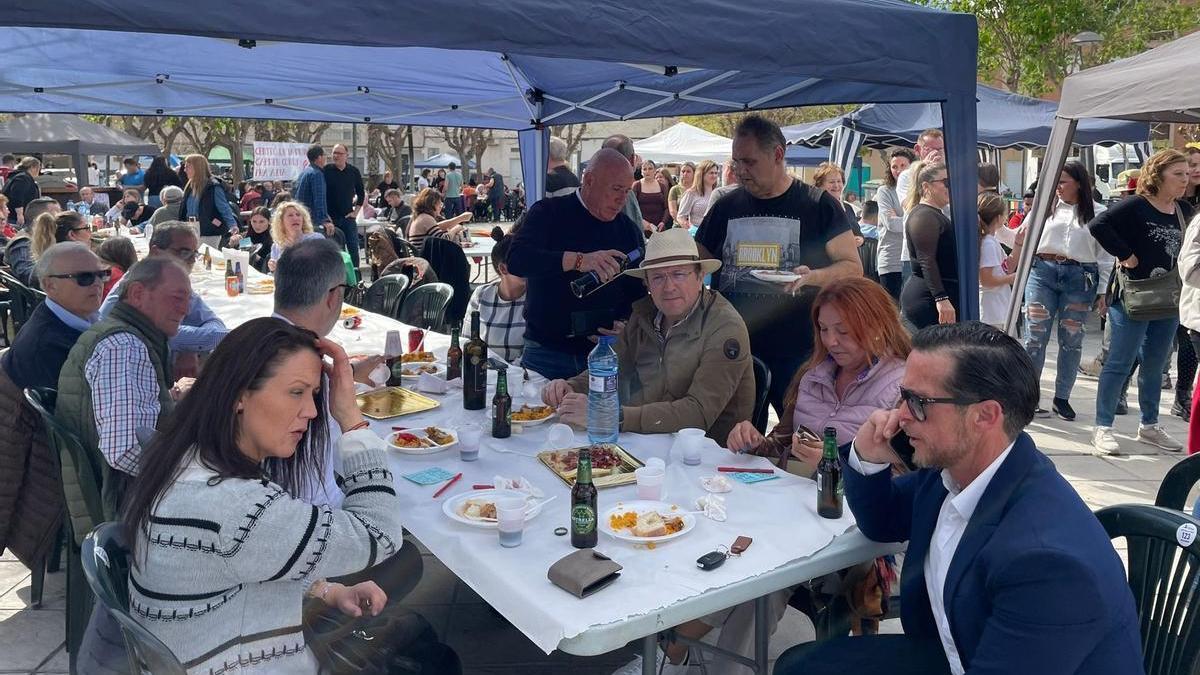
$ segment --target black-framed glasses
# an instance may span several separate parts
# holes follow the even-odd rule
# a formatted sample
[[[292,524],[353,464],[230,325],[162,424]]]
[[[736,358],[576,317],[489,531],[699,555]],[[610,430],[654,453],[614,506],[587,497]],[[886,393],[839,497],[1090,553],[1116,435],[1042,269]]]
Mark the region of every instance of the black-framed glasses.
[[[349,290],[355,288],[348,284],[342,283],[330,288],[328,292],[332,292],[337,291],[341,289]]]
[[[936,404],[968,405],[979,403],[979,399],[973,399],[946,397],[924,397],[911,390],[900,387],[900,400],[906,404],[913,417],[920,422],[926,421],[927,417],[926,406]]]
[[[167,249],[170,253],[182,261],[188,263],[194,263],[199,256],[199,251],[184,247],[182,248],[173,248]]]
[[[948,176],[941,178],[928,181],[930,183],[941,183],[944,185],[948,186]]]
[[[98,281],[107,281],[111,276],[111,270],[101,270],[97,271],[90,271],[65,274],[54,274],[46,275],[51,278],[62,279],[72,279],[81,287],[90,287]]]
[[[73,232],[86,231],[90,231],[90,227],[86,226],[82,226],[84,227],[76,227],[70,228],[70,231]]]

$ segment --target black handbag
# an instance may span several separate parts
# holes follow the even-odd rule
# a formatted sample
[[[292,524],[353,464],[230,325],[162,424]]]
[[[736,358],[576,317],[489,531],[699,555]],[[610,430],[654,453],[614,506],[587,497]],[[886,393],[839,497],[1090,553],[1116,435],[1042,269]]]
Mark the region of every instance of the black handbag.
[[[1176,264],[1164,275],[1143,279],[1131,279],[1126,268],[1117,265],[1118,287],[1123,310],[1131,319],[1139,321],[1154,321],[1178,316],[1182,282]],[[1187,231],[1180,208],[1176,205],[1176,215],[1181,227],[1181,231]]]

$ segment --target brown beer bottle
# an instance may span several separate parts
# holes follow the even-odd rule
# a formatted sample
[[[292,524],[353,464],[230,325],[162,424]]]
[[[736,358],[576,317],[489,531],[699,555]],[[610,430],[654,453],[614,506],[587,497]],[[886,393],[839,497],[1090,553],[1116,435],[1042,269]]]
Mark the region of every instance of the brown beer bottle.
[[[497,374],[496,392],[492,401],[492,437],[497,438],[507,438],[511,436],[512,430],[511,416],[512,412],[512,399],[507,390],[507,368],[499,368]]]
[[[462,377],[463,350],[460,346],[460,336],[461,326],[456,323],[452,328],[452,341],[447,353],[447,367],[446,380],[448,381]]]
[[[841,467],[838,455],[836,429],[832,427],[826,427],[824,431],[823,448],[823,454],[817,468],[817,510],[819,515],[825,518],[836,519],[841,517],[843,512],[842,496],[840,491],[841,475]]]
[[[597,523],[597,490],[592,482],[591,451],[590,445],[579,449],[576,480],[571,493],[570,531],[572,545],[577,548],[593,548],[597,543],[598,538]]]

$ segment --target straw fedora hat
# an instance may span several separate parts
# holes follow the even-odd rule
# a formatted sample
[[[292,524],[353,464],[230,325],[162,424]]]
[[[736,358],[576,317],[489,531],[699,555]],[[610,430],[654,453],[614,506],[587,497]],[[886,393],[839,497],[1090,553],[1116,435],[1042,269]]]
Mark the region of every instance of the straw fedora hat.
[[[701,266],[701,275],[708,274],[718,269],[722,265],[719,260],[701,258],[694,240],[686,228],[673,228],[655,234],[648,240],[643,261],[639,267],[625,270],[624,274],[644,279],[646,270],[695,263]]]

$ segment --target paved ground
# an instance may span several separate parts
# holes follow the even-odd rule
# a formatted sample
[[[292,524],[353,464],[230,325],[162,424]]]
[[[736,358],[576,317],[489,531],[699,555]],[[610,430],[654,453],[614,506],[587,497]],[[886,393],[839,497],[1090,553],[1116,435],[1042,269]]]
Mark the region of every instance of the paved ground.
[[[539,675],[569,671],[574,675],[603,675],[629,660],[633,652],[628,648],[601,657],[582,659],[559,653],[545,656],[428,553],[422,581],[406,602],[431,620],[441,636],[458,651],[470,675],[514,674]],[[1138,412],[1117,419],[1116,429],[1126,454],[1120,457],[1096,457],[1091,452],[1090,435],[1097,381],[1080,377],[1072,401],[1080,417],[1073,424],[1054,419],[1036,420],[1029,430],[1044,453],[1049,455],[1091,508],[1131,502],[1152,503],[1161,479],[1180,456],[1134,442]],[[67,659],[63,649],[63,574],[48,575],[43,609],[29,609],[29,571],[7,554],[0,561],[0,673],[66,673]],[[773,656],[792,644],[812,639],[812,626],[802,614],[790,609],[772,639]],[[1168,415],[1173,393],[1163,392],[1161,423],[1181,442],[1186,436],[1186,425],[1179,419]],[[1054,375],[1053,350],[1043,378],[1043,400],[1049,402]],[[1097,340],[1089,336],[1085,350],[1085,360],[1097,352]],[[898,621],[884,626],[885,631],[899,631]],[[1130,401],[1136,401],[1136,389],[1131,392]]]

